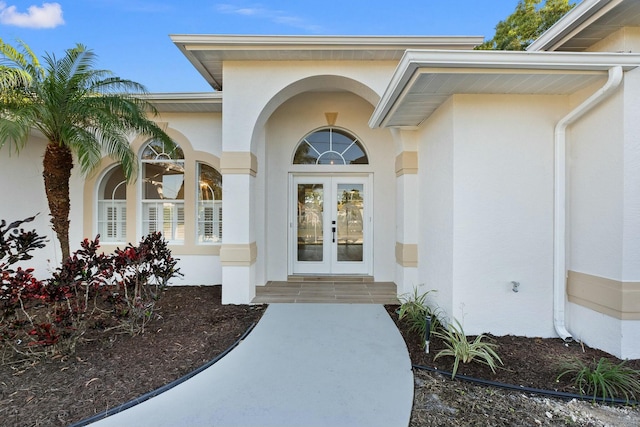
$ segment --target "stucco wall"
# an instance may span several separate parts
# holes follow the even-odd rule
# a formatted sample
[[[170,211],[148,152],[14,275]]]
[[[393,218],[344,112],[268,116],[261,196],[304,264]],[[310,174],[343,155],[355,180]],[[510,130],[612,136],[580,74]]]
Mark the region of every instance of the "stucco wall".
[[[438,306],[449,316],[453,311],[453,300],[454,296],[453,279],[454,258],[453,247],[454,207],[453,202],[454,188],[454,117],[453,100],[449,99],[426,121],[418,133],[418,156],[419,205],[418,224],[418,275],[420,287],[419,292],[435,290],[430,296],[430,301]]]
[[[270,118],[266,127],[266,172],[266,204],[266,280],[286,280],[287,273],[289,197],[289,172],[293,170],[310,172],[314,170],[333,173],[325,167],[292,167],[291,162],[296,146],[303,137],[313,130],[327,125],[325,112],[338,112],[336,126],[349,130],[361,140],[369,156],[370,165],[364,166],[342,167],[332,172],[347,172],[374,173],[373,183],[374,223],[374,278],[380,281],[393,281],[395,264],[394,248],[395,242],[395,213],[394,206],[395,194],[394,145],[389,131],[384,129],[369,129],[367,122],[373,110],[373,106],[358,96],[347,92],[310,92],[295,96],[279,107]]]
[[[552,295],[553,249],[553,127],[568,107],[566,97],[545,96],[471,95],[455,95],[425,123],[420,148],[420,185],[426,188],[421,194],[421,218],[425,219],[423,240],[420,244],[420,258],[427,288],[438,289],[437,299],[450,317],[454,317],[462,322],[467,333],[519,334],[529,336],[553,336]],[[519,293],[512,292],[511,280],[520,282]],[[447,291],[447,280],[453,287]]]
[[[568,269],[600,278],[626,284],[625,288],[640,290],[640,227],[637,214],[640,210],[640,123],[637,119],[640,109],[637,101],[640,90],[640,72],[633,70],[625,74],[623,84],[613,96],[585,116],[570,129],[569,150],[571,169],[569,179],[570,196],[569,225]],[[602,294],[582,295],[591,308],[586,308],[575,303],[568,303],[568,324],[570,332],[577,338],[592,346],[602,348],[620,357],[631,358],[640,357],[640,346],[637,339],[640,321],[621,319],[625,316],[637,318],[638,308],[631,308],[634,304],[627,300],[624,305],[632,311],[608,315],[598,311],[597,304],[615,295],[601,287]],[[618,36],[624,36],[625,32],[619,32]]]
[[[51,270],[58,266],[61,256],[59,244],[51,227],[50,222],[49,210],[46,198],[42,173],[42,162],[45,150],[46,141],[38,136],[31,136],[23,150],[18,154],[9,151],[9,145],[5,146],[0,152],[0,218],[8,223],[38,214],[34,221],[23,226],[26,230],[34,230],[39,234],[47,237],[48,241],[45,248],[36,250],[32,254],[35,258],[17,265],[34,268],[36,277],[45,279]],[[70,240],[71,250],[79,248],[79,244],[84,237],[82,231],[83,215],[81,205],[83,180],[78,174],[78,169],[74,167],[70,183],[71,206],[70,221]]]

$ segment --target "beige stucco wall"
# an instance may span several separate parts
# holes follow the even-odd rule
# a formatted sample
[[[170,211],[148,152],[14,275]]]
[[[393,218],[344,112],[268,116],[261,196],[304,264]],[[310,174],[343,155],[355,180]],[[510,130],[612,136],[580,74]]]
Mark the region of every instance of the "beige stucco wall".
[[[301,172],[346,173],[373,173],[374,233],[374,276],[376,280],[393,281],[394,268],[395,218],[394,203],[395,195],[394,145],[389,131],[384,129],[369,129],[367,122],[373,110],[372,105],[355,94],[344,92],[309,92],[300,94],[290,99],[278,108],[269,119],[266,127],[264,160],[266,180],[265,197],[266,215],[266,280],[286,280],[287,272],[289,219],[289,173],[293,171]],[[337,167],[291,166],[294,150],[300,140],[313,130],[327,125],[326,112],[338,113],[335,126],[348,130],[362,141],[369,156],[370,165]]]

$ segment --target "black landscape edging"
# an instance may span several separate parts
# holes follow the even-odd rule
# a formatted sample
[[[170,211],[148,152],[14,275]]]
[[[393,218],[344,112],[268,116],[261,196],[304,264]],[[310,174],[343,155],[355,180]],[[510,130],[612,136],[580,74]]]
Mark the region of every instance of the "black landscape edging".
[[[185,375],[161,387],[115,407],[104,411],[70,425],[67,427],[83,427],[87,425],[123,411],[161,394],[182,383],[215,364],[232,350],[240,344],[253,329],[256,325],[255,321],[240,337],[237,341],[213,359]]]
[[[491,386],[505,389],[537,394],[568,400],[572,399],[590,401],[600,403],[634,406],[640,405],[640,402],[636,401],[614,398],[606,398],[582,395],[564,392],[527,387],[476,378],[459,374],[456,374],[455,377],[465,381],[486,386]],[[412,365],[413,368],[441,374],[441,375],[451,377],[453,373],[422,365]]]

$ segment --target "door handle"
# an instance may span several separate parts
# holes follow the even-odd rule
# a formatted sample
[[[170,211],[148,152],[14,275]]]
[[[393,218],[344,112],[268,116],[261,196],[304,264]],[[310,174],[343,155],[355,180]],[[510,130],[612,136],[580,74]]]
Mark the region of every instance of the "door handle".
[[[336,240],[335,239],[336,227],[332,227],[332,241],[334,244]]]

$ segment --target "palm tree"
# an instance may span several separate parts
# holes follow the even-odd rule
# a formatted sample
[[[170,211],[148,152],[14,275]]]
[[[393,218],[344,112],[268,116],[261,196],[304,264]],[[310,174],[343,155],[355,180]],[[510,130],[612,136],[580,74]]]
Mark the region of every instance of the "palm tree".
[[[62,58],[58,59],[53,55],[45,54],[42,64],[27,45],[19,40],[17,49],[0,40],[0,149],[6,145],[19,152],[26,144],[32,131],[39,131],[47,140],[43,163],[44,186],[50,211],[52,227],[58,238],[64,261],[69,257],[69,219],[70,205],[69,182],[75,158],[83,175],[90,173],[105,155],[111,157],[120,163],[129,182],[135,180],[138,165],[135,153],[131,150],[128,138],[132,135],[146,135],[173,145],[170,137],[149,117],[157,114],[156,108],[140,97],[147,92],[141,84],[115,76],[111,71],[95,69],[96,55],[81,44],[67,50]]]

